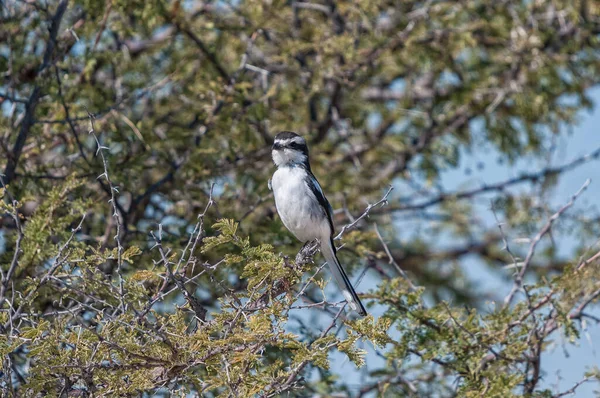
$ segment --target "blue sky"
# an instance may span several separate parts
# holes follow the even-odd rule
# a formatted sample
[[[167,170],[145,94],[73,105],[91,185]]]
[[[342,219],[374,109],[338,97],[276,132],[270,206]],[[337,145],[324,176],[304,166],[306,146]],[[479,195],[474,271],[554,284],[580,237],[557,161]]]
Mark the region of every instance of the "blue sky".
[[[561,391],[567,390],[582,378],[586,368],[600,365],[600,325],[596,325],[592,322],[577,345],[571,345],[559,332],[553,335],[554,344],[542,358],[542,368],[545,374],[541,385]],[[592,183],[577,200],[572,210],[587,209],[599,215],[597,200],[600,196],[600,161],[596,160],[587,163],[563,175],[548,198],[555,211],[568,202],[572,195],[590,178]],[[496,164],[494,154],[482,154],[478,152],[465,159],[460,168],[446,173],[443,179],[445,187],[450,188],[465,183],[464,168],[474,169],[472,179],[489,182],[500,181],[517,176],[524,171],[532,172],[545,166],[526,158],[511,167]],[[563,133],[555,144],[557,148],[552,164],[558,166],[591,152],[600,147],[600,107],[596,106],[592,112],[581,112],[578,125],[573,128],[571,133]],[[468,275],[476,282],[480,289],[498,292],[498,297],[505,297],[511,286],[480,266],[469,267]],[[563,234],[557,241],[558,251],[567,258],[580,242],[568,235]],[[576,397],[587,397],[594,396],[594,391],[600,391],[600,383],[589,383],[577,388]],[[600,104],[600,87],[590,91],[595,104]],[[477,171],[475,164],[482,162],[486,165],[482,171]],[[483,214],[490,222],[494,222],[493,214]],[[585,244],[591,247],[599,237],[595,237]],[[596,307],[593,312],[598,317],[600,310]],[[600,247],[596,244],[594,254]]]
[[[582,334],[582,338],[576,345],[572,345],[558,332],[551,336],[553,343],[542,359],[543,378],[540,386],[552,389],[556,392],[567,390],[580,380],[587,369],[600,363],[600,325],[588,324],[588,330]],[[548,162],[525,157],[510,165],[506,162],[498,163],[499,154],[492,149],[482,149],[462,156],[459,168],[443,172],[440,183],[446,191],[479,186],[483,183],[500,182],[519,175],[524,172],[534,172],[548,166]],[[596,203],[600,193],[600,162],[596,160],[587,163],[563,175],[556,186],[549,193],[547,198],[554,212],[568,201],[589,177],[592,182],[587,190],[581,195],[571,210],[585,209],[599,216],[600,210]],[[551,166],[558,166],[591,152],[600,146],[600,110],[597,105],[592,112],[586,111],[580,113],[578,125],[560,135],[555,144],[556,148],[550,162]],[[493,273],[476,261],[468,258],[462,262],[464,271],[481,292],[491,292],[500,300],[506,296],[512,286],[501,274]],[[365,374],[360,371],[341,354],[335,353],[331,355],[333,371],[341,375],[351,387],[360,385]],[[581,243],[571,236],[562,235],[558,241],[558,253],[566,258],[570,256],[577,245]],[[364,346],[367,351],[367,370],[373,370],[385,366],[384,362],[375,352],[372,346]],[[494,216],[489,207],[489,198],[480,200],[479,217],[487,224],[495,224]],[[593,397],[595,391],[600,391],[600,384],[593,382],[578,387],[575,397]],[[376,288],[377,278],[365,277],[357,291],[365,291]],[[408,225],[402,225],[399,234],[400,240],[406,239],[415,229]],[[600,104],[600,87],[589,91],[595,104]],[[509,227],[507,233],[509,239],[522,238],[522,236],[512,236]],[[376,316],[381,314],[381,309],[375,308],[370,311]],[[592,313],[600,317],[600,310],[596,307]],[[322,325],[328,325],[330,320],[322,318]],[[584,244],[591,246],[596,242],[591,239]],[[507,269],[505,277],[510,277],[512,271]],[[596,244],[594,253],[600,249],[600,245]],[[329,286],[328,292],[334,293],[334,289]],[[526,185],[514,189],[526,189]]]

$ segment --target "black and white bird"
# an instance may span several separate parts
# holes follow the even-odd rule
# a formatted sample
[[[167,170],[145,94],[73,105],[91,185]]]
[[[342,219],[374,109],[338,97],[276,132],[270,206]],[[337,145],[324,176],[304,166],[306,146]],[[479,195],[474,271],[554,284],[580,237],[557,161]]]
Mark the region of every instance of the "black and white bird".
[[[308,242],[317,239],[320,243],[320,248],[344,297],[352,309],[362,316],[367,314],[365,309],[350,282],[336,255],[336,250],[333,240],[334,228],[332,218],[332,207],[325,196],[319,183],[311,170],[307,144],[305,139],[294,132],[285,131],[278,134],[275,138],[272,150],[272,157],[277,169],[273,175],[271,182],[271,188],[274,194],[277,211],[284,225],[291,232],[302,242]]]

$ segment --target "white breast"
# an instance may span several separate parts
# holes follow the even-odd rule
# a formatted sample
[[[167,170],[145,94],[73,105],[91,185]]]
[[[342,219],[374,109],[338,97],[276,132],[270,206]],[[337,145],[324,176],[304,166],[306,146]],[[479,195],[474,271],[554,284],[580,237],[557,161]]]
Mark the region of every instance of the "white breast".
[[[331,232],[327,217],[323,212],[315,196],[305,182],[306,172],[302,167],[280,167],[274,174],[272,180],[272,186],[278,213],[283,223],[299,240],[303,242],[315,239],[328,239]]]

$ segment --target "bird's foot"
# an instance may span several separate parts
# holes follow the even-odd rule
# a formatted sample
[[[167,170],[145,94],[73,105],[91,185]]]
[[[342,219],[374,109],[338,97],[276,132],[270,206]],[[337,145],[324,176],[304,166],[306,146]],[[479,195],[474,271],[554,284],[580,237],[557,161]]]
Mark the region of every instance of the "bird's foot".
[[[319,247],[319,243],[317,239],[313,240],[307,241],[302,247],[296,256],[295,261],[298,266],[302,266],[313,262],[313,258],[317,251]]]

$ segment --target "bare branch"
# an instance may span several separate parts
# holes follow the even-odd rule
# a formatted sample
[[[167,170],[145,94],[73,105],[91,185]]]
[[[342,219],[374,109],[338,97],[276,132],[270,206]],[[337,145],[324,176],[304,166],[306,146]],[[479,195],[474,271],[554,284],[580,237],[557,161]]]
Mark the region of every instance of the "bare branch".
[[[502,191],[511,186],[530,181],[532,182],[539,181],[550,176],[561,174],[574,169],[583,164],[600,158],[600,148],[597,149],[570,162],[558,167],[544,169],[534,173],[526,173],[514,178],[493,184],[486,184],[478,188],[462,191],[441,194],[434,198],[418,203],[402,205],[403,204],[391,204],[384,212],[400,212],[417,210],[421,210],[443,202],[447,200],[453,200],[468,199],[483,193],[498,191]],[[379,210],[373,213],[381,213]]]
[[[552,394],[552,398],[558,398],[563,397],[569,395],[574,395],[576,391],[581,385],[593,380],[589,377],[585,377],[576,383],[570,388],[569,389],[557,394],[553,395]]]
[[[119,291],[121,304],[120,309],[121,311],[125,311],[126,307],[124,298],[125,294],[124,287],[122,270],[123,264],[122,256],[124,249],[121,243],[121,233],[122,223],[119,214],[116,196],[115,194],[118,193],[118,188],[114,186],[109,176],[108,170],[108,166],[104,151],[108,151],[109,149],[101,144],[99,139],[95,131],[95,126],[94,122],[95,116],[88,112],[90,127],[88,133],[93,136],[97,146],[96,154],[99,154],[101,158],[104,172],[96,178],[99,179],[104,178],[108,186],[110,198],[108,201],[112,209],[112,216],[115,221],[116,227],[116,234],[114,235],[114,239],[117,245],[117,273],[119,281]]]
[[[394,258],[378,229],[377,224],[373,223],[374,229],[387,255],[389,260],[389,264],[393,265],[401,276],[406,280],[412,290],[416,290],[417,288],[412,282],[408,276],[405,272],[399,265]]]
[[[356,227],[359,222],[366,217],[368,217],[371,210],[380,206],[384,206],[388,204],[388,200],[387,199],[394,187],[390,186],[387,191],[384,195],[380,200],[373,204],[369,204],[363,213],[357,218],[349,224],[344,226],[340,232],[336,235],[334,239],[337,240],[341,238],[346,232]]]
[[[515,294],[522,286],[523,278],[535,253],[535,250],[538,244],[541,240],[551,229],[554,222],[567,210],[573,205],[575,201],[591,183],[591,179],[587,179],[583,185],[571,198],[569,202],[562,207],[554,214],[550,218],[544,226],[534,238],[531,244],[527,255],[520,270],[515,277],[515,281],[510,293],[504,300],[506,306],[510,304]]]

